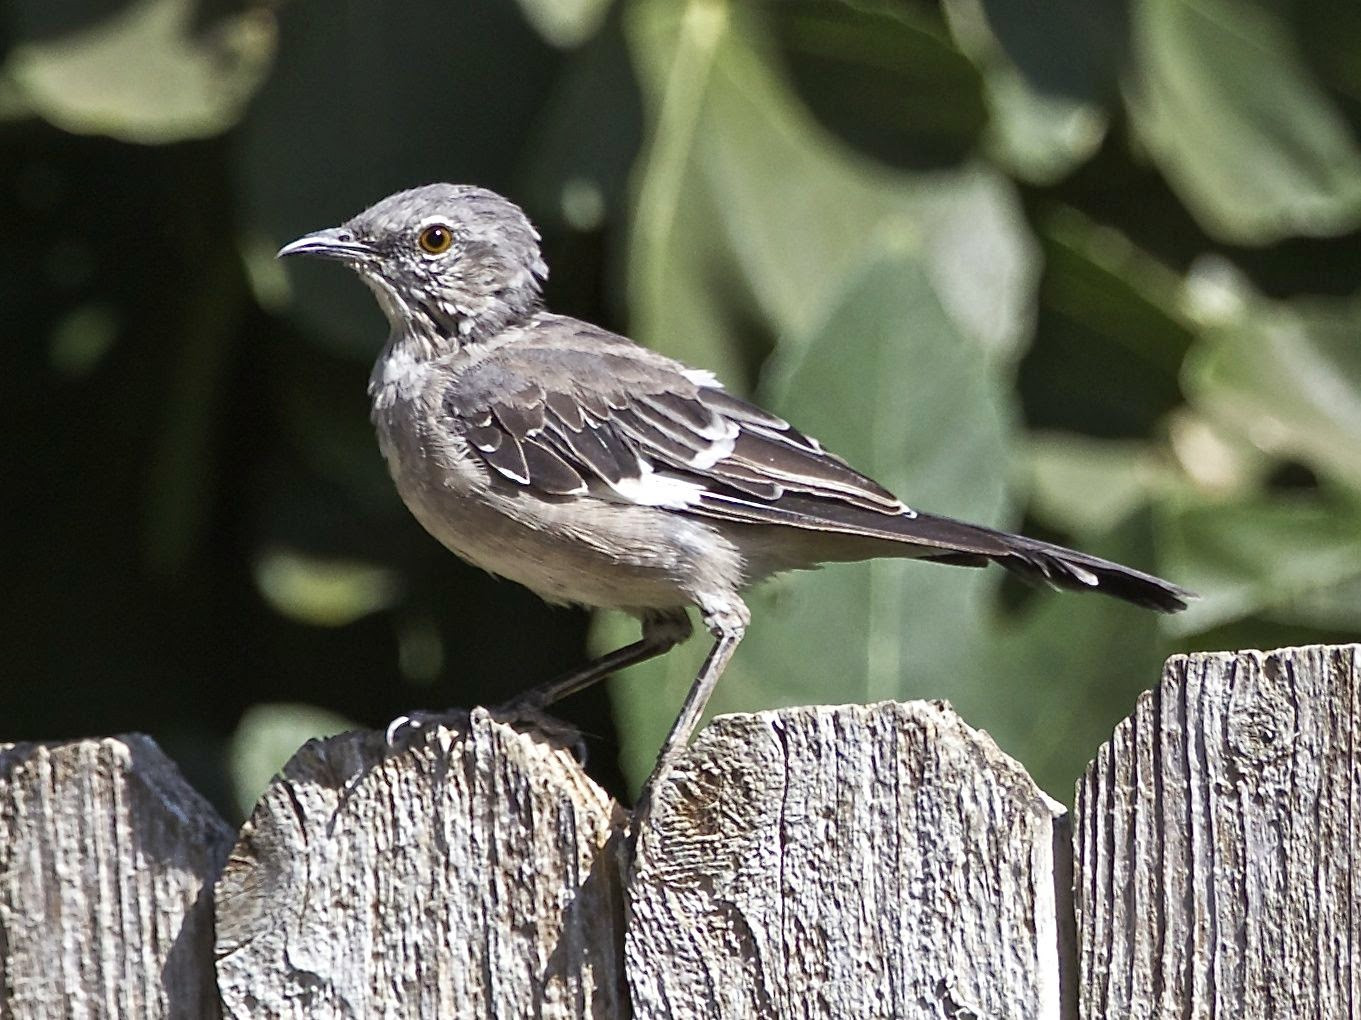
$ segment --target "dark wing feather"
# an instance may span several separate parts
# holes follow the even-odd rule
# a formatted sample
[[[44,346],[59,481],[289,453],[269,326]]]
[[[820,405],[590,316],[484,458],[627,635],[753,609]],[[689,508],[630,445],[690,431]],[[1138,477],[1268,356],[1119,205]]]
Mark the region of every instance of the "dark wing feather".
[[[466,424],[464,434],[477,450],[482,453],[493,453],[501,447],[505,434],[501,428],[489,425]]]
[[[550,420],[547,438],[557,453],[565,459],[611,486],[616,487],[626,479],[636,479],[642,475],[642,467],[636,449],[619,436],[610,419],[590,422],[579,430],[573,430],[554,415]]]
[[[523,438],[535,435],[543,429],[545,420],[544,393],[539,387],[527,387],[527,388],[491,405],[491,410],[505,432],[517,438]]]
[[[546,395],[546,403],[549,410],[558,420],[559,424],[574,432],[581,431],[585,426],[585,422],[582,405],[570,394],[561,392],[551,392]]]
[[[489,443],[487,448],[479,446],[474,447],[488,466],[509,480],[524,485],[532,484],[524,452],[524,442],[503,432],[501,439],[492,447]]]
[[[560,455],[537,442],[525,441],[522,446],[528,477],[539,490],[554,495],[568,495],[587,491],[580,474]]]
[[[802,445],[783,434],[768,435],[762,428],[741,428],[729,459],[733,467],[741,471],[756,472],[790,490],[825,496],[865,509],[897,514],[905,511],[902,502],[877,483],[853,470],[838,459],[829,457],[820,449]],[[725,461],[715,467],[720,476],[728,465]]]
[[[601,488],[625,499],[742,522],[753,517],[740,501],[755,501],[761,519],[793,526],[836,530],[781,502],[787,494],[798,493],[823,503],[823,516],[832,521],[839,508],[856,508],[890,515],[911,514],[897,498],[776,416],[686,374],[682,366],[633,345],[590,349],[591,334],[579,330],[566,337],[510,344],[470,368],[451,386],[444,405],[452,423],[490,470],[504,479],[550,496]]]
[[[700,401],[695,394],[683,394],[668,390],[640,393],[629,404],[635,406],[641,404],[676,422],[680,427],[700,436],[715,438],[726,434],[725,424],[720,416]]]
[[[691,465],[695,458],[709,448],[711,444],[681,430],[661,427],[640,408],[631,407],[613,412],[612,420],[623,435],[633,441],[637,449],[648,451],[648,455],[665,464],[683,468]]]

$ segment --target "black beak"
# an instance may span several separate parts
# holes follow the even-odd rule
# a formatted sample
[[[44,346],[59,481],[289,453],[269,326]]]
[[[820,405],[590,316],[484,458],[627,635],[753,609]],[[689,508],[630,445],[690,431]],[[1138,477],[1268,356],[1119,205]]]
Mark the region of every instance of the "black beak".
[[[355,239],[351,231],[345,228],[330,228],[309,233],[283,246],[276,254],[276,259],[296,255],[310,255],[350,262],[359,261],[374,254],[373,248]]]

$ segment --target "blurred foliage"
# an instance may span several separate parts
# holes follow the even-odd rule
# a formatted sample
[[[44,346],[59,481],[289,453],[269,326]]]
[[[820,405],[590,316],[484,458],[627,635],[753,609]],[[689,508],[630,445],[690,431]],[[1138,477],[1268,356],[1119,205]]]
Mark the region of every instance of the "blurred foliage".
[[[587,622],[464,566],[429,540],[398,503],[372,441],[363,384],[385,325],[367,292],[333,267],[273,263],[280,242],[344,218],[390,191],[432,179],[474,181],[516,197],[544,230],[552,307],[623,331],[752,392],[923,508],[1065,541],[1167,575],[1205,595],[1188,613],[1164,620],[1114,602],[1022,590],[999,573],[880,561],[779,578],[752,595],[755,622],[714,702],[717,710],[904,697],[948,697],[1059,795],[1172,650],[1357,639],[1361,619],[1361,15],[1343,0],[879,0],[520,0],[519,5],[370,0],[12,0],[0,10],[0,288],[9,334],[3,349],[6,477],[4,740],[148,729],[225,808],[239,812],[289,748],[351,720],[377,726],[406,709],[497,701],[582,657]],[[593,771],[616,791],[645,772],[707,642],[702,639],[562,707],[586,731]],[[595,647],[634,639],[635,623],[604,613],[590,638]]]
[[[356,724],[342,715],[309,705],[261,703],[252,706],[243,713],[231,739],[228,751],[228,763],[232,788],[233,806],[240,816],[248,816],[256,802],[282,764],[309,739],[325,737],[356,728]]]

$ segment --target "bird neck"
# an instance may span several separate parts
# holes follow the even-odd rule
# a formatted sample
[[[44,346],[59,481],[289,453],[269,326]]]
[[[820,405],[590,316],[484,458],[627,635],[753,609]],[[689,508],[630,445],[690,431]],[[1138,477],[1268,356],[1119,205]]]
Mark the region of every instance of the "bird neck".
[[[519,306],[508,304],[484,306],[477,316],[457,316],[439,321],[424,315],[390,318],[390,333],[369,377],[368,392],[376,407],[385,407],[411,396],[418,390],[430,363],[468,349],[488,344],[507,331],[526,323],[543,310],[543,302],[535,295],[533,300]]]
[[[445,290],[431,290],[413,287],[399,291],[383,275],[366,273],[360,275],[376,296],[392,331],[386,350],[395,350],[397,345],[405,346],[415,358],[420,359],[488,340],[507,329],[526,321],[544,308],[539,280],[531,268],[512,279],[473,286],[461,286]]]
[[[437,349],[420,333],[394,325],[382,350],[373,367],[368,384],[368,393],[376,409],[389,407],[395,402],[408,399],[418,388],[427,365],[438,355]]]
[[[482,295],[454,307],[451,314],[431,314],[425,323],[431,330],[447,338],[446,342],[461,347],[488,341],[508,329],[525,322],[545,307],[537,289],[523,288]],[[449,311],[446,305],[440,312]]]

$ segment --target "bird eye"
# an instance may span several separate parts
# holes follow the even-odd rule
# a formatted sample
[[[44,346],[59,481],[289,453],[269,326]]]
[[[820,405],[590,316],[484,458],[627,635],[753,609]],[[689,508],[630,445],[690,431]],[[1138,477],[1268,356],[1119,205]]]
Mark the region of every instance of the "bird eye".
[[[445,253],[451,248],[453,241],[453,236],[449,227],[441,224],[433,224],[423,228],[418,237],[418,244],[423,251],[432,255],[440,255]]]

